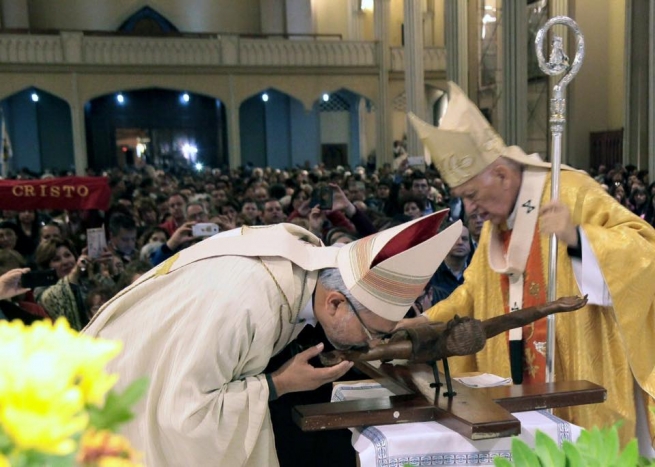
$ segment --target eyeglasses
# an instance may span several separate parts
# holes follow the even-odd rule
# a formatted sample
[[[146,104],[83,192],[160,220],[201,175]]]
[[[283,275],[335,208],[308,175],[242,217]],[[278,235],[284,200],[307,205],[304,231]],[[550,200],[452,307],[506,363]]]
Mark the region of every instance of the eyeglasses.
[[[382,338],[389,333],[379,331],[371,330],[367,326],[362,319],[359,313],[355,307],[349,299],[344,295],[344,298],[349,308],[353,312],[360,323],[369,341],[374,340],[374,334],[378,338]]]

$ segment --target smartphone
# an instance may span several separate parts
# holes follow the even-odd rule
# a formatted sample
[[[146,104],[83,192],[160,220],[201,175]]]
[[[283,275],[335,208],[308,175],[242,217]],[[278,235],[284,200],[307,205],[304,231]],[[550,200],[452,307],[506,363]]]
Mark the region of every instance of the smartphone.
[[[44,287],[53,285],[58,282],[58,278],[56,272],[53,268],[48,270],[40,271],[32,271],[25,273],[21,275],[21,287],[25,288],[32,289],[39,287]]]
[[[311,207],[318,205],[321,210],[331,210],[333,203],[333,192],[331,187],[326,186],[315,188],[312,192],[312,196],[310,206]]]
[[[99,259],[107,245],[105,231],[104,226],[100,228],[94,228],[86,230],[87,240],[87,253],[90,258],[95,259]]]
[[[219,228],[217,224],[213,223],[198,223],[192,226],[192,236],[197,237],[205,237],[212,236],[219,233]]]

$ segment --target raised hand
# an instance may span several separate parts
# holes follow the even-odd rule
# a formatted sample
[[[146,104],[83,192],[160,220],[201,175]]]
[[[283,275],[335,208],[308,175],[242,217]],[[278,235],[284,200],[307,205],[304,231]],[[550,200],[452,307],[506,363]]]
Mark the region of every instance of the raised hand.
[[[540,232],[544,235],[549,235],[554,233],[558,239],[570,247],[575,247],[578,242],[576,227],[572,222],[569,208],[558,200],[547,203],[540,208]]]
[[[347,217],[351,217],[355,212],[356,209],[354,205],[347,197],[339,185],[331,183],[329,185],[333,192],[332,206],[332,210],[344,210]]]
[[[217,215],[209,221],[215,223],[220,227],[221,231],[225,231],[232,230],[236,228],[236,219],[231,218],[230,216],[224,215]]]
[[[323,224],[325,220],[325,216],[324,212],[318,206],[314,206],[310,211],[308,219],[309,223],[309,230],[313,233],[319,237],[322,237]]]
[[[194,238],[192,235],[192,227],[197,222],[186,222],[179,227],[173,234],[166,244],[172,251],[176,251],[179,247],[193,240]]]
[[[353,366],[353,362],[344,361],[334,366],[327,368],[315,368],[309,362],[309,360],[319,355],[325,346],[321,343],[308,349],[298,354],[288,361],[285,364],[272,374],[272,380],[278,396],[288,393],[302,391],[313,390],[325,384],[336,380],[342,376]]]
[[[29,289],[21,287],[20,283],[22,274],[30,271],[29,267],[21,269],[13,269],[0,276],[0,300],[7,299],[26,292],[30,290]]]

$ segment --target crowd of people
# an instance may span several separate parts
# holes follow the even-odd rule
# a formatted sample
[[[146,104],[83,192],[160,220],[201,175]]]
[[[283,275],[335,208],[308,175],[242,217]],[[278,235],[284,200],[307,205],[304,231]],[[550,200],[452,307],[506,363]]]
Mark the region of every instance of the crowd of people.
[[[287,170],[248,167],[224,172],[217,169],[171,173],[149,167],[138,170],[113,169],[106,173],[113,194],[109,211],[19,211],[3,210],[0,222],[0,275],[14,269],[27,267],[33,270],[55,270],[58,280],[56,284],[39,288],[0,304],[1,317],[31,322],[35,319],[65,317],[75,329],[82,329],[101,305],[152,267],[159,264],[182,249],[206,238],[193,235],[193,224],[216,223],[222,232],[246,225],[270,225],[286,222],[298,225],[314,233],[327,245],[345,243],[445,208],[450,208],[449,222],[461,219],[465,222],[464,233],[407,316],[418,314],[448,296],[463,280],[463,273],[475,252],[484,220],[476,214],[467,217],[460,199],[451,197],[449,188],[433,167],[423,171],[410,168],[405,157],[393,170],[388,164],[373,173],[360,166],[352,171],[341,166],[331,170],[320,166]],[[651,224],[655,224],[655,182],[649,184],[648,173],[633,166],[601,167],[589,172],[618,202]],[[87,253],[87,228],[105,228],[107,248],[100,257],[92,258]],[[320,210],[315,194],[327,187],[332,193],[331,207]]]

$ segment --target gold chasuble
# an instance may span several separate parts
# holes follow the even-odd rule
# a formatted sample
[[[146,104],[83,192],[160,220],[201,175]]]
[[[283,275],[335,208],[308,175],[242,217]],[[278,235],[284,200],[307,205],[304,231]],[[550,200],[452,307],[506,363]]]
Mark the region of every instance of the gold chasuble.
[[[623,444],[635,436],[636,413],[633,400],[633,381],[637,381],[650,408],[654,406],[655,384],[655,229],[610,198],[598,183],[582,173],[562,171],[560,201],[569,207],[574,224],[580,225],[597,260],[611,297],[613,307],[589,305],[575,312],[556,315],[556,335],[555,378],[559,381],[584,379],[604,386],[609,393],[606,403],[558,409],[558,415],[585,428],[610,425],[620,420],[624,421],[620,431]],[[505,313],[507,297],[500,275],[489,267],[490,224],[486,222],[483,228],[478,249],[464,274],[465,282],[448,298],[425,313],[432,321],[447,321],[456,314],[484,320]],[[508,335],[500,335],[487,341],[485,348],[475,355],[449,358],[452,372],[474,371],[489,372],[505,377],[510,377]],[[542,300],[547,286],[548,242],[545,236],[533,243],[526,271],[524,293],[524,308]],[[558,249],[557,297],[581,295],[565,245],[561,243]],[[548,177],[541,199],[542,205],[550,199],[550,177]],[[532,363],[536,378],[542,370],[543,362],[538,360]],[[653,414],[648,410],[650,432],[655,434]],[[523,337],[529,339],[532,329],[524,329]],[[537,344],[542,338],[535,335],[532,339]],[[537,323],[535,332],[541,332]]]

